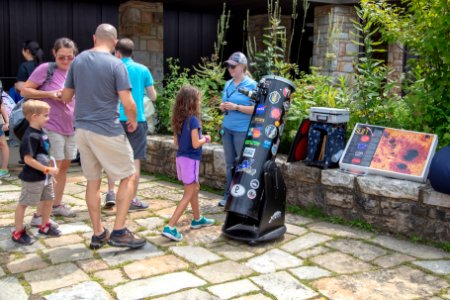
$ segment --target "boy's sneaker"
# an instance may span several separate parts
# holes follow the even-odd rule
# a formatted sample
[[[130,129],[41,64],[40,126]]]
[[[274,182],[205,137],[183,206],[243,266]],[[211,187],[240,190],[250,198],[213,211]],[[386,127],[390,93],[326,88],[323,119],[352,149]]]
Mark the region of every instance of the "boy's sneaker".
[[[110,208],[116,205],[116,199],[114,191],[110,191],[106,193],[105,199],[105,203],[104,208]]]
[[[76,216],[76,213],[71,210],[66,204],[62,204],[57,206],[52,207],[52,215],[55,216],[60,216],[72,218]]]
[[[35,227],[39,227],[42,223],[42,216],[38,216],[35,214],[34,213],[30,222],[30,226]],[[52,226],[52,227],[57,228],[59,227],[59,224],[51,219],[49,219],[49,221]]]
[[[183,235],[177,231],[176,227],[172,227],[174,228],[172,230],[168,225],[166,226],[165,226],[163,230],[162,235],[172,240],[176,241],[180,241],[183,239]]]
[[[109,241],[108,239],[108,244],[115,247],[128,247],[134,249],[143,247],[146,243],[146,239],[138,239],[134,237],[133,233],[131,233],[126,227],[125,229],[125,233],[121,235],[115,235],[113,232],[110,236]]]
[[[209,219],[205,217],[202,215],[199,220],[197,220],[193,219],[191,222],[191,228],[193,229],[197,229],[202,227],[206,227],[209,226],[214,225],[215,221],[214,219]]]
[[[9,170],[4,169],[0,169],[0,178],[7,177],[11,176],[10,175],[10,174]]]
[[[23,230],[22,230],[18,232],[14,231],[12,234],[12,237],[11,237],[14,242],[25,245],[29,245],[33,244],[36,240],[30,237],[24,228]]]
[[[40,227],[39,231],[38,229],[39,234],[41,234],[49,236],[53,236],[57,237],[61,235],[61,231],[54,227],[49,223],[48,224],[43,227],[45,228]]]
[[[110,237],[110,233],[108,229],[104,228],[104,229],[103,233],[97,236],[98,235],[92,235],[90,246],[90,249],[98,249],[105,245],[108,241]]]
[[[136,211],[148,209],[149,205],[140,201],[139,199],[135,198],[134,198],[131,203],[129,209],[129,211]]]

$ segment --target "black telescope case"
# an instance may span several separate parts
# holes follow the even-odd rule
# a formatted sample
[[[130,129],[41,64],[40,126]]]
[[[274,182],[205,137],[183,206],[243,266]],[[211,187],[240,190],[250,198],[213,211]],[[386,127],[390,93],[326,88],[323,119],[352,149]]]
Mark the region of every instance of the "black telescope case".
[[[275,160],[285,123],[285,116],[289,109],[291,95],[295,90],[295,85],[285,78],[273,75],[267,75],[262,77],[254,91],[239,90],[239,92],[246,94],[255,102],[255,108],[250,123],[244,145],[232,171],[232,181],[230,187],[230,191],[225,208],[227,215],[222,230],[225,236],[234,239],[246,241],[250,244],[276,239],[284,235],[286,228],[284,224],[286,200],[286,187],[279,168],[276,164]]]

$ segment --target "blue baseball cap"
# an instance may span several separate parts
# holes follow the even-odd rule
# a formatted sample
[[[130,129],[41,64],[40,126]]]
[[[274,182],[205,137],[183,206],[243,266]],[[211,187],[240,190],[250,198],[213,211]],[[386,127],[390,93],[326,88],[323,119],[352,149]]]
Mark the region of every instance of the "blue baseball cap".
[[[246,56],[241,52],[234,52],[225,63],[226,65],[230,65],[234,66],[238,64],[242,64],[247,65],[248,62]]]

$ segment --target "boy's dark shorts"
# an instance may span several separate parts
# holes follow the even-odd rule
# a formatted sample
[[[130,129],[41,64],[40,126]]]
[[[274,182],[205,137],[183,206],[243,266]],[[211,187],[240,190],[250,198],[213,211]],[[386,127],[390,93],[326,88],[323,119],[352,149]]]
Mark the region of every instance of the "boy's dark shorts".
[[[146,159],[147,145],[147,135],[148,127],[147,122],[138,122],[136,130],[133,132],[128,132],[126,122],[121,122],[122,125],[125,131],[131,146],[133,150],[134,160],[142,160]]]
[[[19,200],[19,205],[32,206],[36,206],[41,201],[53,201],[55,196],[54,195],[54,191],[52,179],[50,178],[46,186],[45,181],[29,182],[22,181],[22,187],[21,194]]]

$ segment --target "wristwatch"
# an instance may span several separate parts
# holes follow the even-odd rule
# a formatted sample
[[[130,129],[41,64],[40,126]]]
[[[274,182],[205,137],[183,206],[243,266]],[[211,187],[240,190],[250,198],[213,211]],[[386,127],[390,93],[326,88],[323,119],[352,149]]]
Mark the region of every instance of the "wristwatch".
[[[239,111],[239,107],[241,106],[237,105],[236,106],[236,111]]]

